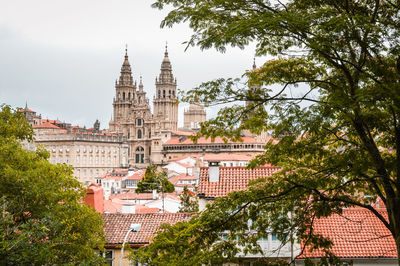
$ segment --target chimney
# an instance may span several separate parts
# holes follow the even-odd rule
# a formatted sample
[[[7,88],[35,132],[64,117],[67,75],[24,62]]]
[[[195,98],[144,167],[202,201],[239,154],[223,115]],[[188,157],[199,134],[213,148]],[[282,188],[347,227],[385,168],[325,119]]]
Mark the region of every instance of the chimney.
[[[209,162],[209,182],[219,182],[219,162]]]
[[[153,199],[157,199],[157,190],[153,189],[155,190],[152,190],[153,195],[152,196]]]
[[[101,184],[94,184],[92,183],[88,188],[86,192],[86,196],[84,199],[84,201],[86,205],[94,207],[97,212],[102,213],[104,212],[104,207],[103,188],[99,185]]]

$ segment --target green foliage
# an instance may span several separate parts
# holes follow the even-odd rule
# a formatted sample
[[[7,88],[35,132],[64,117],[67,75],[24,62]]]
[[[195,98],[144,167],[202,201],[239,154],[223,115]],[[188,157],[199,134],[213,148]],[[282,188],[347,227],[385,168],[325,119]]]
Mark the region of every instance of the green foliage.
[[[187,186],[184,186],[184,189],[181,195],[180,194],[181,205],[179,209],[179,212],[198,212],[199,210],[198,198],[194,195],[188,190]]]
[[[142,180],[138,182],[137,188],[134,192],[141,193],[148,192],[152,192],[153,190],[157,190],[157,192],[161,192],[170,193],[175,191],[174,185],[168,180],[166,171],[162,170],[163,171],[157,171],[157,165],[151,165],[147,167],[145,172],[145,176]]]
[[[278,141],[270,141],[265,148],[265,153],[252,161],[249,168],[268,163],[283,167],[279,173],[254,183],[248,191],[236,192],[217,200],[206,210],[187,224],[169,228],[162,236],[167,237],[169,242],[189,249],[181,253],[182,262],[194,257],[205,263],[215,254],[217,260],[222,253],[228,261],[237,251],[236,247],[219,240],[218,233],[228,231],[228,242],[235,242],[247,252],[257,252],[256,239],[266,234],[266,228],[279,235],[282,241],[293,235],[307,243],[312,249],[321,248],[329,258],[331,242],[312,231],[315,219],[337,213],[341,214],[343,208],[354,206],[368,209],[388,228],[395,240],[400,254],[400,31],[400,7],[397,1],[352,1],[292,0],[288,1],[196,0],[157,0],[152,6],[160,9],[168,5],[174,6],[161,25],[169,27],[179,22],[187,22],[194,32],[187,44],[200,46],[203,50],[214,46],[218,51],[225,51],[227,45],[243,48],[251,42],[256,43],[256,55],[278,56],[273,60],[267,61],[257,70],[246,73],[242,79],[219,79],[205,83],[187,93],[182,100],[210,105],[225,103],[236,103],[232,106],[223,108],[216,118],[203,124],[198,136],[237,138],[244,129],[257,133],[269,130]],[[388,212],[387,218],[370,205],[378,196],[382,199]],[[178,228],[184,231],[190,229],[191,237],[182,238]],[[249,105],[243,106],[243,101],[251,101]],[[152,245],[159,245],[157,238]],[[254,91],[247,87],[258,87]],[[201,260],[202,253],[206,261]]]
[[[72,167],[65,164],[52,165],[48,162],[49,154],[45,149],[39,148],[35,151],[30,151],[22,149],[20,141],[31,140],[33,132],[22,113],[15,112],[9,106],[3,106],[0,115],[0,220],[0,265],[38,265],[61,264],[97,264],[102,262],[95,252],[95,247],[102,248],[104,240],[102,218],[91,208],[83,204],[81,199],[84,194],[83,186],[72,176]]]

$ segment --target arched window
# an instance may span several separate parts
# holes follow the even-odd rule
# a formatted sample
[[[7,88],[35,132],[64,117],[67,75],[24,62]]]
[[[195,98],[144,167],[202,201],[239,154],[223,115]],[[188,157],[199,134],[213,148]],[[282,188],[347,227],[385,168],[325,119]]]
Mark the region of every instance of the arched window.
[[[136,151],[135,160],[136,163],[144,163],[144,148],[139,146],[140,147],[137,147],[135,151]]]
[[[137,125],[140,126],[142,125],[142,119],[138,119],[137,121]]]
[[[165,96],[166,92],[165,89],[164,91],[163,89],[163,98],[165,98],[166,94]]]
[[[139,102],[140,104],[142,99],[140,95],[139,97]]]
[[[131,97],[131,93],[129,91],[128,95],[128,99],[129,101]]]
[[[142,132],[140,128],[137,133],[138,140],[139,139],[143,138],[142,137]]]
[[[158,98],[161,98],[161,90],[158,90]]]
[[[122,95],[124,96],[122,96],[124,101],[125,99],[125,93],[124,91]]]
[[[121,98],[121,96],[119,92],[118,94],[118,100],[122,99]]]

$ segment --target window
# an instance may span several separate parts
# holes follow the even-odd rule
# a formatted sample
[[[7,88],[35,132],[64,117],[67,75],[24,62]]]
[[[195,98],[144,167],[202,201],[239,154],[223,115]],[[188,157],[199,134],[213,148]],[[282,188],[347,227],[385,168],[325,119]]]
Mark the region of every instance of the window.
[[[93,156],[90,156],[89,159],[89,164],[93,164]]]
[[[82,163],[85,164],[86,164],[86,156],[83,156],[82,159]]]
[[[272,234],[272,236],[271,236],[273,241],[276,241],[277,239],[277,235],[276,234]]]
[[[161,98],[161,90],[158,90],[158,98]]]
[[[56,146],[53,146],[52,148],[52,152],[56,152]]]
[[[66,152],[69,152],[70,150],[70,146],[66,146]]]
[[[98,164],[99,162],[99,157],[97,155],[95,158],[95,163]]]
[[[59,163],[63,163],[63,157],[61,156],[59,156]]]
[[[142,122],[142,119],[138,119],[137,121],[137,125],[140,126],[141,126]]]
[[[59,152],[63,152],[63,146],[60,146],[59,148]]]
[[[142,138],[142,132],[139,128],[137,136],[139,140],[140,139]]]
[[[142,147],[137,147],[136,149],[135,162],[138,163],[144,163],[144,148]]]
[[[123,100],[125,100],[125,92],[123,92]]]
[[[76,148],[76,152],[80,152],[80,146],[77,146]]]
[[[76,163],[79,163],[80,161],[80,156],[78,154],[76,157]]]
[[[101,162],[103,166],[105,162],[105,157],[103,156]]]
[[[66,156],[66,163],[69,164],[70,163],[70,159],[69,156]]]
[[[86,146],[83,147],[83,151],[85,154],[86,150]]]
[[[91,145],[89,148],[89,152],[93,152],[93,147]]]
[[[164,99],[166,95],[166,91],[164,89],[163,91],[163,97]]]
[[[97,154],[99,151],[99,147],[97,146],[95,146],[95,150]]]

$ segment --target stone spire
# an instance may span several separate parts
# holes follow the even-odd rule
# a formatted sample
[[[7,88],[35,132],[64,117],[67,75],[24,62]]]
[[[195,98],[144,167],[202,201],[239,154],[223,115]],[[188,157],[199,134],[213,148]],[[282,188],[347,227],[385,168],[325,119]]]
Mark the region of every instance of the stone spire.
[[[173,77],[171,64],[168,55],[167,45],[166,43],[164,57],[161,66],[161,71],[158,80],[159,83],[165,84],[169,83],[170,84],[175,84],[174,77]]]
[[[130,63],[129,63],[127,51],[127,46],[125,50],[125,55],[123,64],[121,68],[121,74],[120,76],[118,85],[127,85],[131,86],[133,85],[133,81]]]
[[[143,90],[142,76],[140,76],[139,89],[139,90]]]

